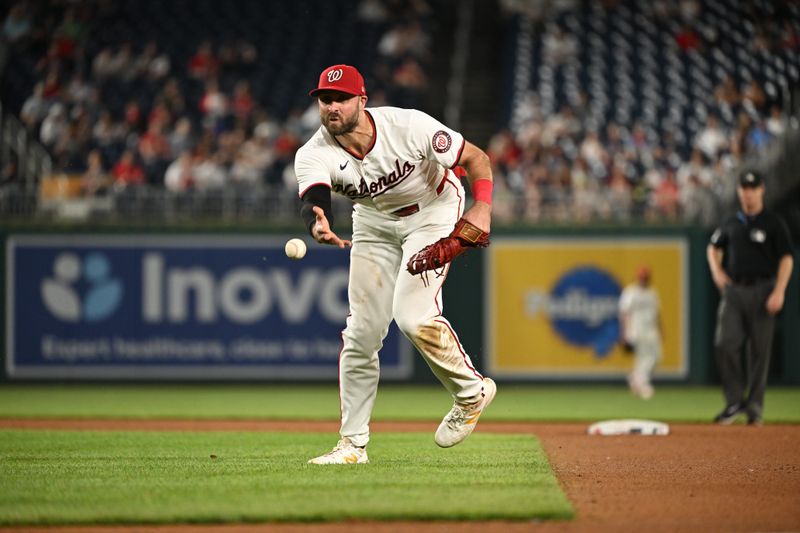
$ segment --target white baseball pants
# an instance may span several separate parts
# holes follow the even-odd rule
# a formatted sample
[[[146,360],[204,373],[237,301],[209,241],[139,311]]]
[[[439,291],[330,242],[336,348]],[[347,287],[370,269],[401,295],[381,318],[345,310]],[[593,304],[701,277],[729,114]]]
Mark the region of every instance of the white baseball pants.
[[[353,232],[348,290],[350,311],[342,336],[343,344],[339,362],[339,378],[342,426],[340,433],[358,446],[365,446],[369,439],[369,423],[379,383],[379,353],[392,319],[421,354],[436,376],[458,403],[470,403],[478,400],[482,390],[482,376],[477,372],[448,321],[444,318],[441,291],[449,264],[441,278],[429,271],[428,284],[419,275],[413,276],[405,269],[409,258],[424,247],[449,234],[464,211],[464,190],[461,183],[448,171],[445,186],[435,201],[413,214],[403,217],[382,213],[374,209],[357,206],[353,215]]]
[[[631,374],[631,379],[637,383],[649,387],[651,384],[651,380],[654,369],[661,357],[661,338],[657,334],[638,339],[634,342],[635,352],[634,364]]]

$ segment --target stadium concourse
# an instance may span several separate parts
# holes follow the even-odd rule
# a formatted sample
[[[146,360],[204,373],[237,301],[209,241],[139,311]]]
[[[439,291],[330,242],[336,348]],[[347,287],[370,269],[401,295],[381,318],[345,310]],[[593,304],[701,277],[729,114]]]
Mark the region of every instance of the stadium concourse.
[[[292,162],[295,150],[312,134],[318,122],[315,104],[296,88],[310,86],[321,67],[334,61],[356,64],[367,77],[371,105],[415,106],[443,119],[450,61],[442,52],[452,52],[456,3],[449,0],[371,0],[274,2],[201,0],[190,5],[170,2],[71,2],[22,0],[4,4],[2,32],[6,60],[2,88],[3,114],[20,118],[30,142],[44,146],[52,162],[50,176],[28,176],[28,164],[13,147],[5,147],[0,187],[0,216],[73,216],[90,219],[171,221],[182,215],[242,220],[293,217],[296,211]],[[479,50],[494,50],[491,92],[461,114],[482,116],[482,137],[495,165],[497,221],[582,223],[643,221],[710,225],[731,198],[735,173],[746,165],[767,163],[790,127],[787,95],[800,78],[800,8],[796,2],[718,0],[645,3],[630,1],[536,3],[507,0],[475,4],[495,18],[472,26],[497,25],[495,43],[473,39],[463,82],[467,85]],[[346,14],[334,28],[326,23],[336,10]]]

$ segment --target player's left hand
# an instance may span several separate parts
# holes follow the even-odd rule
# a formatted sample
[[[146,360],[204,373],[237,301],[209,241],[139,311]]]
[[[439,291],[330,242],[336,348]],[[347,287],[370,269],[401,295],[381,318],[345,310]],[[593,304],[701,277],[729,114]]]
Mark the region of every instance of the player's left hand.
[[[317,242],[334,245],[340,248],[351,247],[352,245],[351,241],[347,240],[341,239],[331,230],[330,225],[321,207],[315,206],[314,205],[313,210],[316,216],[316,221],[312,229],[312,235]]]
[[[465,212],[462,218],[487,233],[490,233],[491,227],[491,206],[485,202],[479,201],[475,201],[473,205]]]
[[[778,313],[782,309],[784,302],[784,293],[779,290],[773,290],[770,294],[766,301],[766,308],[769,314],[774,315]]]

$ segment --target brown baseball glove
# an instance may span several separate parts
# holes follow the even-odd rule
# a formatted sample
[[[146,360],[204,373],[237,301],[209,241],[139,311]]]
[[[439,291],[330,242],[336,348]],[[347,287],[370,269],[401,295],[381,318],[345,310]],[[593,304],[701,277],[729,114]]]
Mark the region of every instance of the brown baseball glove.
[[[430,270],[435,270],[439,275],[443,273],[437,271],[471,248],[480,248],[489,246],[489,234],[462,218],[456,224],[449,236],[440,239],[434,243],[427,246],[412,256],[407,263],[407,271],[413,275],[423,274]]]

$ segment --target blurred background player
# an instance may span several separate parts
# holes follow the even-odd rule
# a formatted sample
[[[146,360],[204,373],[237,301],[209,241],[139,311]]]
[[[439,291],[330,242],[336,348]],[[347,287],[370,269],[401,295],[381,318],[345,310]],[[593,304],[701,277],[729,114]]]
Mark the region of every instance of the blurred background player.
[[[649,267],[643,265],[637,269],[636,280],[625,287],[622,292],[619,304],[620,315],[621,339],[626,350],[634,355],[634,366],[628,377],[628,383],[632,393],[644,399],[650,399],[654,393],[651,379],[653,371],[662,354],[662,329],[660,317],[660,302],[657,292],[650,287],[652,274]]]
[[[776,314],[783,308],[785,291],[793,268],[792,245],[788,228],[780,216],[764,208],[764,196],[765,188],[762,176],[754,172],[746,172],[740,177],[737,192],[741,209],[728,219],[713,233],[707,249],[707,259],[714,282],[721,292],[715,337],[715,350],[726,406],[713,420],[720,424],[732,424],[741,414],[746,414],[748,425],[762,424],[763,403],[768,374]],[[741,349],[747,339],[748,343],[746,370],[742,368]]]

